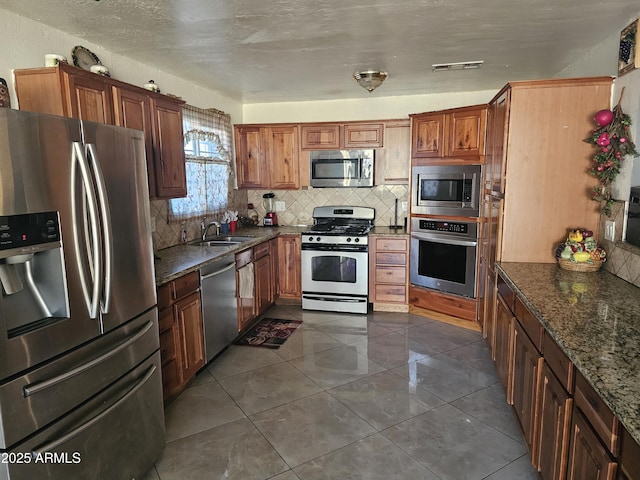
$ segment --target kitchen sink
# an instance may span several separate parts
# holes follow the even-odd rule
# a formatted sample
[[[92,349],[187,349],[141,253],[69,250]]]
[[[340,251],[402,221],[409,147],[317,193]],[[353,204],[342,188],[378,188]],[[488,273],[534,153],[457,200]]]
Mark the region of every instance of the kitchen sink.
[[[201,246],[230,246],[237,245],[242,243],[251,241],[255,239],[254,237],[240,236],[218,236],[214,237],[210,237],[204,240],[197,240],[191,243],[192,245]]]

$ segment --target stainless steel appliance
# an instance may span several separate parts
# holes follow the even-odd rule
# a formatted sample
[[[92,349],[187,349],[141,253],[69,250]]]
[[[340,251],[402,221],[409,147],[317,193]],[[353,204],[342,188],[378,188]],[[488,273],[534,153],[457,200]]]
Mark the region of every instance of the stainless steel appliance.
[[[414,217],[411,222],[410,275],[410,283],[444,292],[474,298],[476,295],[476,268],[478,256],[478,231],[476,222],[464,222]]]
[[[412,168],[411,214],[418,214],[452,216],[479,217],[480,195],[482,176],[482,167],[478,165],[459,165],[439,166],[417,166]]]
[[[368,304],[368,233],[374,225],[375,209],[366,207],[336,206],[314,207],[314,224],[310,230],[302,234],[302,309],[358,313],[367,313]]]
[[[202,305],[203,313],[203,323],[205,342],[205,354],[208,363],[210,361],[232,342],[238,333],[235,257],[229,256],[206,266],[200,269]]]
[[[310,183],[312,187],[372,187],[374,183],[374,149],[364,149],[362,150],[322,150],[310,152]]]
[[[5,479],[128,479],[141,477],[158,458],[164,445],[164,420],[156,302],[144,139],[140,131],[21,111],[0,109],[0,239],[1,291],[0,300],[0,455],[16,461],[0,463],[0,478]]]
[[[640,186],[631,187],[627,220],[626,232],[626,236],[625,238],[626,242],[634,245],[640,247]]]

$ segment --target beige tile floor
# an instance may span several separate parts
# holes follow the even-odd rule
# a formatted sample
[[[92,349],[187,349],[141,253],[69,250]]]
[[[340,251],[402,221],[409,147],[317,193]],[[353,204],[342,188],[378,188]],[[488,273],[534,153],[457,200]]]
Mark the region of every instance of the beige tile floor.
[[[145,480],[233,479],[244,480],[335,480],[339,479],[396,480],[532,480],[536,477],[513,414],[507,404],[484,342],[479,334],[411,314],[375,312],[367,316],[305,311],[293,306],[274,306],[267,316],[304,320],[302,325],[279,350],[233,345],[200,372],[195,382],[166,409],[166,449]]]

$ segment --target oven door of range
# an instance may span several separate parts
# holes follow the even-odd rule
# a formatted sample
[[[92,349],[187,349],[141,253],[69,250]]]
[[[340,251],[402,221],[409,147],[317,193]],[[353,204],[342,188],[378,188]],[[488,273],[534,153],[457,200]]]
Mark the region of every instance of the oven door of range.
[[[320,244],[306,245],[302,244],[302,285],[303,295],[307,293],[340,294],[348,296],[368,296],[368,257],[367,246],[324,245]]]
[[[435,233],[412,233],[411,237],[410,262],[410,283],[448,293],[474,298],[476,294],[476,267],[478,251],[478,243],[476,239],[466,239],[456,238],[451,235]]]

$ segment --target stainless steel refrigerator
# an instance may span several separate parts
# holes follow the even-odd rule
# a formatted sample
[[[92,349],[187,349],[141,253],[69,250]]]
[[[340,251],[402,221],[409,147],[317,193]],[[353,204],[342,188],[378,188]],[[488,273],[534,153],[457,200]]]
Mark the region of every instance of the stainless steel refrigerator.
[[[139,479],[156,461],[164,447],[164,421],[155,286],[144,141],[140,131],[52,116],[0,108],[0,360],[0,474],[0,479]]]

